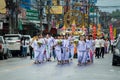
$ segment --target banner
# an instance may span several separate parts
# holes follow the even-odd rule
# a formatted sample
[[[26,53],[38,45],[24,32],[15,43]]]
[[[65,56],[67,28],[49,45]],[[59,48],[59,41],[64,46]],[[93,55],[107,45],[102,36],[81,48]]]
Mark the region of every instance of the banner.
[[[50,14],[62,14],[63,12],[63,7],[61,6],[52,6],[50,9]],[[46,13],[48,14],[48,6],[46,9]]]
[[[19,30],[23,30],[22,21],[23,20],[19,19],[18,24],[18,28]]]
[[[6,13],[6,5],[5,0],[0,0],[0,13]]]
[[[102,33],[101,29],[101,25],[99,24],[98,24],[97,35],[97,36],[102,37],[101,31]]]
[[[110,39],[113,40],[114,40],[113,33],[113,26],[111,24],[109,27]]]
[[[116,28],[114,28],[114,36],[116,39],[116,35],[117,31],[116,33]]]

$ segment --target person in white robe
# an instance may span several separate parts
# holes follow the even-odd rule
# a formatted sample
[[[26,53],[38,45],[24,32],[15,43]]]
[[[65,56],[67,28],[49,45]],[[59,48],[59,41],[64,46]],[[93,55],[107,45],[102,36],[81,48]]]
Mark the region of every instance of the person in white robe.
[[[51,61],[50,57],[51,53],[51,39],[48,33],[46,36],[46,40],[45,38],[46,42],[46,53],[47,61]]]
[[[31,46],[32,46],[34,53],[34,57],[35,63],[34,61],[35,64],[39,63],[38,57],[39,55],[39,49],[38,42],[38,38],[36,38],[33,42]]]
[[[70,55],[71,60],[73,60],[74,56],[74,38],[75,37],[71,36],[67,39],[69,39],[70,45],[69,47]]]
[[[54,44],[55,48],[55,51],[58,62],[58,64],[59,64],[63,63],[61,62],[62,58],[61,49],[61,44],[58,43],[61,42],[60,36],[58,34],[58,37],[55,41],[55,46]]]
[[[77,49],[78,59],[78,65],[86,64],[87,58],[87,45],[85,41],[83,36],[80,36],[80,40],[77,45]]]
[[[93,39],[92,35],[90,35],[90,47],[89,52],[90,58],[90,62],[93,63],[93,57],[95,50],[95,43]]]
[[[68,36],[66,34],[66,38],[64,43],[65,51],[65,63],[69,63],[69,49],[70,41],[68,40]]]

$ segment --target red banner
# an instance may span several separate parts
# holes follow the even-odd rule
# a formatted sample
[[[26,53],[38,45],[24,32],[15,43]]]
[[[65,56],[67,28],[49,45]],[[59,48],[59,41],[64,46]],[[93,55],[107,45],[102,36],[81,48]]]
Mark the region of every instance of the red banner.
[[[113,33],[113,26],[111,24],[109,27],[110,35],[110,39],[113,40],[114,40]]]

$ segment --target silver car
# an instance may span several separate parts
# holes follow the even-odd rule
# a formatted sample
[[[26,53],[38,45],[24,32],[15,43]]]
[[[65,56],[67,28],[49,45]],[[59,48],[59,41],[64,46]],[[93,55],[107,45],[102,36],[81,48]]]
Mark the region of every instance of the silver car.
[[[21,48],[20,50],[21,44],[21,34],[5,34],[4,38],[6,42],[7,46],[9,50],[12,54],[14,57],[14,55],[17,56],[21,53],[20,52]]]

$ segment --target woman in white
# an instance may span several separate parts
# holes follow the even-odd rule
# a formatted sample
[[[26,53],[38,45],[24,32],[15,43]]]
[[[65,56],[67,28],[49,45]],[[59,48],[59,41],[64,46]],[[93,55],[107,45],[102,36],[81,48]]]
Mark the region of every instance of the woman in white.
[[[78,43],[77,47],[78,59],[78,65],[85,64],[86,64],[87,58],[86,51],[87,53],[87,46],[83,36],[80,36],[80,41]]]
[[[31,45],[34,51],[34,54],[35,64],[40,63],[44,62],[43,61],[43,56],[44,52],[42,51],[44,51],[43,47],[44,43],[43,38],[41,33],[40,36],[39,34],[37,39],[33,41],[32,45]]]
[[[105,42],[106,53],[109,53],[110,42],[107,38]]]
[[[32,46],[34,53],[34,57],[35,63],[34,61],[35,64],[39,63],[39,56],[38,58],[39,54],[39,47],[38,42],[38,38],[36,38],[33,42],[31,46]]]
[[[86,55],[87,53],[87,62],[90,62],[90,51],[89,53],[90,49],[90,39],[88,35],[87,34],[86,39],[87,51]]]
[[[66,38],[64,43],[65,51],[65,63],[69,63],[69,47],[70,43],[68,39],[68,36],[66,34]]]
[[[51,39],[47,33],[46,37],[45,41],[46,39],[46,55],[47,61],[52,61],[50,60],[51,48]]]
[[[90,35],[90,48],[89,52],[90,58],[91,63],[93,63],[93,57],[95,50],[95,46],[93,45],[95,45],[92,35]]]
[[[73,60],[74,54],[74,39],[72,35],[69,39],[70,44],[69,49],[71,57],[71,60]]]
[[[61,45],[57,43],[60,41],[60,36],[58,34],[58,37],[55,41],[55,46],[54,44],[55,48],[55,51],[58,62],[58,64],[59,64],[63,63],[61,62],[62,58],[60,57],[62,57],[61,50]]]

